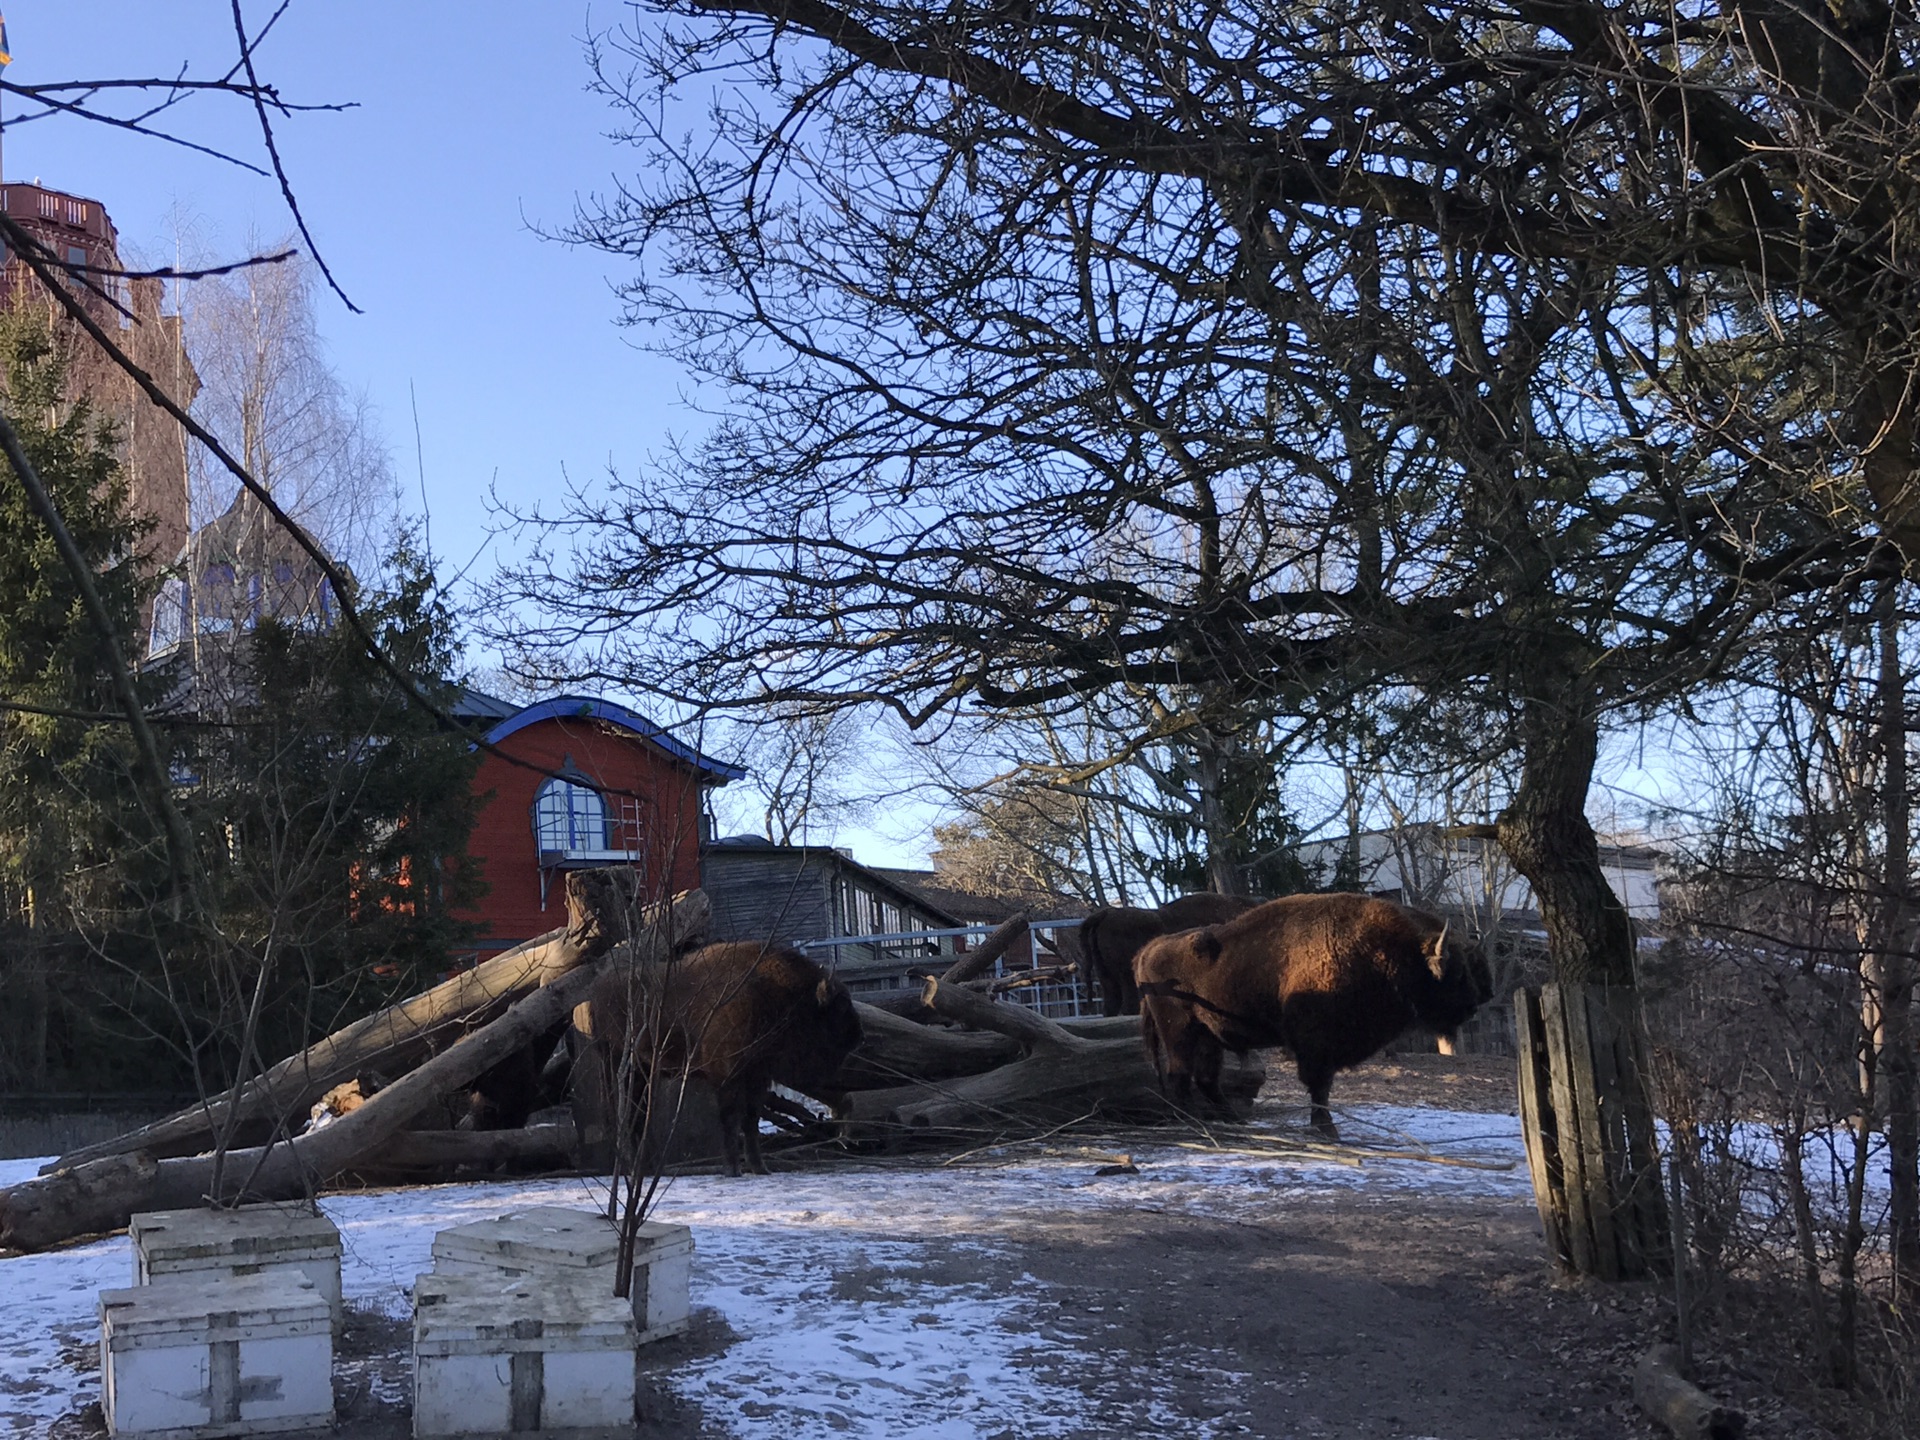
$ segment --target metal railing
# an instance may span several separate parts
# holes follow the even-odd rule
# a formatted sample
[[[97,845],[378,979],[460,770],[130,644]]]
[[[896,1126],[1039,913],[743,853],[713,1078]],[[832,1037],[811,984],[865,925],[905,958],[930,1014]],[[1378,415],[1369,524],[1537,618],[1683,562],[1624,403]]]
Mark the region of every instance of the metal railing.
[[[824,961],[853,994],[866,998],[918,987],[925,976],[940,973],[965,954],[954,942],[964,937],[975,946],[999,927],[979,924],[959,927],[831,937],[797,943],[800,949]],[[1078,975],[1069,975],[1064,981],[1022,986],[1004,991],[1003,996],[1050,1018],[1070,1018],[1084,1014]],[[1009,968],[1004,955],[997,959],[991,976],[996,979],[1017,978],[1030,969],[1044,970],[1069,963],[1060,951],[1059,935],[1083,923],[1078,919],[1032,921],[1028,929],[1033,964]]]

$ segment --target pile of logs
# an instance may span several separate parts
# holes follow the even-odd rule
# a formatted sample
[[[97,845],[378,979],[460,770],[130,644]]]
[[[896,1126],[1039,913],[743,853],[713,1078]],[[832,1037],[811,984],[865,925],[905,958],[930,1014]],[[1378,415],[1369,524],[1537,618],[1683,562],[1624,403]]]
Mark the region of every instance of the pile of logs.
[[[696,890],[644,909],[634,904],[627,871],[603,870],[568,874],[566,926],[341,1030],[238,1088],[117,1138],[64,1155],[35,1178],[0,1192],[0,1246],[35,1250],[79,1235],[120,1228],[136,1211],[304,1196],[348,1176],[443,1178],[498,1166],[572,1168],[597,1157],[582,1152],[582,1139],[598,1119],[596,1087],[574,1075],[574,1124],[536,1124],[520,1130],[465,1131],[448,1128],[448,1102],[496,1067],[571,1025],[570,1053],[587,1054],[585,996],[606,966],[661,964],[704,938],[710,919],[705,895]],[[1095,1115],[1114,1120],[1173,1119],[1131,1019],[1053,1022],[1010,1000],[996,999],[986,972],[1027,925],[1022,914],[918,992],[859,1007],[866,1038],[826,1094],[842,1140],[887,1145],[906,1137],[1017,1135]],[[1252,1064],[1229,1069],[1222,1088],[1242,1115],[1249,1110],[1264,1073]],[[305,1128],[315,1104],[345,1090],[357,1101],[324,1126]]]

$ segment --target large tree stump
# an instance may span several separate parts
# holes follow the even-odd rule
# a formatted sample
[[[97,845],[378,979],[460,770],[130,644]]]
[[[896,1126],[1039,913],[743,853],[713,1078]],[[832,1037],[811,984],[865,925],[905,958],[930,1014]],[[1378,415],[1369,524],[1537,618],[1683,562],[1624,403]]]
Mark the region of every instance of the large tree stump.
[[[1515,996],[1520,1112],[1531,1178],[1550,1253],[1568,1271],[1612,1281],[1667,1275],[1673,1262],[1651,1105],[1644,1089],[1645,1057],[1630,991],[1604,986],[1548,985],[1537,991],[1520,991]]]

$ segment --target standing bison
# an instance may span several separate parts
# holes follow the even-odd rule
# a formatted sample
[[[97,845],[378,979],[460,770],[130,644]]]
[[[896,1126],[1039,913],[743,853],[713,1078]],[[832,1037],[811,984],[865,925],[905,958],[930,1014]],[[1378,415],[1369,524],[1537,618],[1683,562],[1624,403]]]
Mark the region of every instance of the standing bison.
[[[592,1031],[611,1099],[624,1074],[637,1127],[644,1124],[649,1080],[686,1075],[707,1082],[715,1091],[727,1174],[739,1175],[743,1141],[748,1164],[757,1173],[767,1173],[758,1142],[761,1107],[774,1082],[805,1091],[827,1087],[862,1037],[859,1018],[846,988],[803,954],[790,947],[747,942],[710,945],[667,964],[615,968],[597,982],[591,995]]]
[[[1135,977],[1142,999],[1142,1035],[1164,1086],[1176,1100],[1187,1100],[1193,1089],[1220,1105],[1218,1084],[1224,1051],[1287,1045],[1311,1098],[1313,1124],[1326,1134],[1336,1135],[1327,1101],[1333,1073],[1358,1065],[1411,1028],[1450,1034],[1490,995],[1485,966],[1477,950],[1452,937],[1439,917],[1359,894],[1291,896],[1264,904],[1224,924],[1151,940],[1135,958]]]
[[[1218,924],[1239,916],[1260,903],[1252,898],[1212,893],[1184,895],[1154,910],[1122,906],[1096,908],[1086,917],[1079,930],[1087,999],[1093,1001],[1096,976],[1103,1013],[1109,1017],[1139,1012],[1140,1000],[1133,973],[1135,956],[1149,939],[1202,926]]]

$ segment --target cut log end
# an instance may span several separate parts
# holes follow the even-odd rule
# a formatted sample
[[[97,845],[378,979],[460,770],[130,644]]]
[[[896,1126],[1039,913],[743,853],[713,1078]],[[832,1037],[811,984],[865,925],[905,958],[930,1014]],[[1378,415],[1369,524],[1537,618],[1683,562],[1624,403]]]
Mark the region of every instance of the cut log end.
[[[1637,1365],[1633,1383],[1634,1400],[1647,1414],[1679,1440],[1745,1440],[1747,1419],[1739,1410],[1716,1403],[1712,1397],[1686,1379],[1681,1372],[1681,1357],[1677,1346],[1663,1345],[1654,1347]]]

